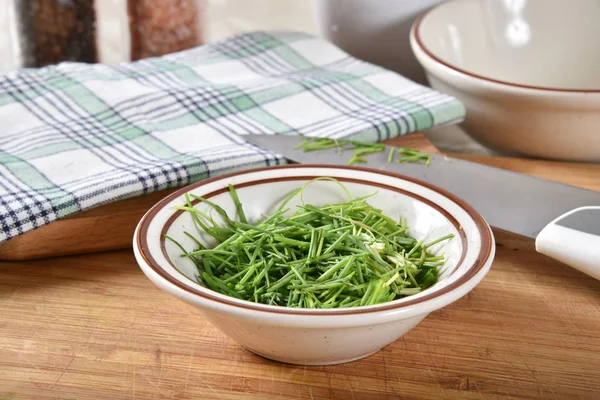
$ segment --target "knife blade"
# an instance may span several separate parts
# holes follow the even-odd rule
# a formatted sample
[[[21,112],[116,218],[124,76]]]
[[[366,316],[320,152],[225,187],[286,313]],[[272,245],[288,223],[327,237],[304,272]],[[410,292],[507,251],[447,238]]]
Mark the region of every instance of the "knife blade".
[[[566,229],[587,235],[584,239],[575,236],[572,240],[592,240],[589,245],[597,245],[597,257],[593,254],[583,261],[597,263],[598,269],[596,278],[600,279],[600,206],[600,192],[580,188],[518,173],[432,153],[430,165],[411,163],[388,163],[389,146],[385,151],[369,155],[366,167],[393,172],[430,183],[457,195],[478,210],[491,226],[532,238],[539,238],[543,230],[547,240],[558,241],[554,236],[565,231],[551,232],[553,238],[548,238],[548,228]],[[293,162],[308,164],[346,165],[353,153],[349,150],[328,149],[308,152],[294,148],[307,138],[297,136],[273,135],[248,135],[243,138],[261,148],[277,154]],[[552,256],[568,264],[563,256],[569,258],[574,254],[560,255]],[[583,220],[585,224],[585,229],[580,229]],[[590,271],[583,271],[591,275]]]

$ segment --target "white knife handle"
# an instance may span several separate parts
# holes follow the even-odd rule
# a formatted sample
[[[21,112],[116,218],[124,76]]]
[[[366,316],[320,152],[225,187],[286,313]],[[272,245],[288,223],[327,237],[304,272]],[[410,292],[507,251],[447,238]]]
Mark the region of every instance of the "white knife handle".
[[[582,207],[569,212],[554,220],[541,231],[536,239],[536,250],[541,253],[564,263],[600,281],[600,207]]]

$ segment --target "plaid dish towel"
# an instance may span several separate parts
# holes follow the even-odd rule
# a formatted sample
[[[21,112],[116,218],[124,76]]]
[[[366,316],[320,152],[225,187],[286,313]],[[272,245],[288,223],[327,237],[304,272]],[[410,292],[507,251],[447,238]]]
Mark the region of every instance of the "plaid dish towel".
[[[86,209],[106,203],[171,187],[182,186],[201,179],[239,169],[285,163],[277,155],[246,143],[241,135],[257,133],[316,136],[338,138],[346,137],[375,142],[435,126],[460,121],[465,114],[462,104],[450,97],[414,83],[396,74],[353,58],[328,42],[305,34],[255,32],[237,36],[223,42],[157,58],[115,65],[95,65],[67,63],[36,70],[26,70],[0,75],[0,242]]]

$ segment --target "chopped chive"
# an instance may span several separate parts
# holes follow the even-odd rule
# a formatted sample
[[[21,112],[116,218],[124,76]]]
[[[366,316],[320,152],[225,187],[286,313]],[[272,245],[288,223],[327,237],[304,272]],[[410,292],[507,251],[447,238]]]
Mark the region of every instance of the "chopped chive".
[[[198,249],[204,249],[206,248],[201,242],[188,232],[186,231],[184,231],[184,234],[194,241],[198,247]]]
[[[238,214],[238,218],[239,218],[241,222],[246,223],[248,222],[245,215],[242,205],[238,197],[237,192],[234,187],[234,186],[230,184],[228,185],[230,192],[230,194],[233,200]]]
[[[164,237],[173,243],[185,254],[189,254],[181,244],[176,240],[169,236],[165,234]]]
[[[424,248],[428,248],[440,242],[450,239],[454,238],[454,234],[449,234],[445,236],[435,240],[431,242],[424,245]]]
[[[367,163],[367,160],[363,157],[360,156],[356,154],[349,159],[348,165],[352,165],[356,163]]]
[[[299,148],[303,147],[311,141],[309,139],[305,139],[307,140],[304,140],[295,146],[294,145],[293,150],[299,149]]]
[[[233,223],[224,209],[216,204],[200,196],[194,195],[195,194],[190,194],[190,198],[191,197],[197,200],[205,203],[211,206],[223,219],[227,224],[227,225],[231,226]]]
[[[271,305],[298,308],[330,308],[353,307],[378,304],[418,293],[436,283],[439,275],[438,268],[443,268],[446,257],[432,253],[427,249],[454,236],[450,235],[425,243],[425,239],[418,240],[408,235],[408,227],[401,217],[400,224],[366,201],[374,194],[353,198],[343,184],[331,177],[321,177],[310,181],[292,192],[274,214],[264,217],[255,224],[248,223],[240,200],[234,187],[230,186],[231,197],[237,211],[239,221],[232,220],[221,206],[199,196],[186,196],[186,205],[178,208],[190,213],[197,227],[218,240],[217,245],[208,249],[190,233],[183,232],[194,241],[197,248],[190,252],[167,234],[164,239],[174,242],[183,254],[196,264],[199,276],[206,287],[222,294],[249,301]],[[305,203],[302,195],[309,183],[326,180],[340,185],[348,195],[348,201],[320,206]],[[355,156],[370,154],[380,147],[353,141]],[[286,218],[286,204],[298,195],[301,203],[294,214]],[[197,200],[210,207],[210,211],[201,211],[192,206],[191,199]],[[211,216],[211,210],[219,215],[226,226],[219,226]],[[418,155],[405,148],[401,154],[407,158]],[[332,144],[321,140],[317,146],[326,147]],[[334,142],[335,147],[348,146],[342,142]]]
[[[311,138],[303,141],[293,147],[294,150],[302,148],[304,152],[316,151],[330,149],[335,149],[340,154],[345,150],[352,150],[352,156],[347,163],[351,165],[358,163],[367,163],[368,161],[364,156],[384,151],[386,147],[382,144],[340,139],[318,138]],[[396,162],[403,163],[410,163],[414,162],[429,165],[431,160],[430,155],[415,149],[401,148],[391,148],[387,160],[391,164],[394,160],[395,151],[400,157]]]

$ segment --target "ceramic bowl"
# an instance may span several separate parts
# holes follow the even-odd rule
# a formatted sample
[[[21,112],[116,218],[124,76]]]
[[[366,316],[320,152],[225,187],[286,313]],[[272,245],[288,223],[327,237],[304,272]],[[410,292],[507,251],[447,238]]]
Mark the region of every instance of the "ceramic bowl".
[[[447,305],[464,296],[477,285],[489,270],[495,251],[493,235],[485,220],[471,207],[456,197],[431,185],[398,175],[364,168],[305,165],[294,165],[245,171],[199,182],[175,192],[158,203],[141,219],[134,236],[134,252],[141,269],[154,284],[175,297],[200,309],[216,327],[250,351],[267,358],[293,364],[318,365],[341,363],[361,358],[373,353],[397,339],[413,328],[431,312]],[[249,220],[255,220],[274,211],[287,194],[319,175],[333,177],[344,183],[353,196],[361,196],[376,192],[369,203],[380,208],[389,216],[406,218],[413,237],[439,237],[452,232],[456,238],[432,249],[435,253],[444,253],[448,260],[437,283],[419,294],[379,305],[341,309],[298,309],[258,304],[229,297],[204,287],[198,280],[196,266],[188,259],[180,257],[181,251],[169,241],[164,240],[165,233],[181,242],[185,248],[194,248],[193,244],[183,231],[196,231],[189,213],[176,210],[174,206],[183,205],[185,192],[207,198],[221,206],[232,216],[236,215],[235,207],[228,193],[228,183],[235,186]],[[347,194],[332,181],[317,181],[308,186],[304,193],[304,202],[319,205],[347,200]],[[203,210],[207,204],[201,203],[195,206]],[[294,209],[294,203],[287,203]]]
[[[411,46],[418,60],[425,69],[431,86],[440,91],[453,95],[465,104],[467,113],[463,126],[470,136],[484,145],[503,154],[531,156],[552,159],[600,162],[600,54],[600,25],[596,22],[600,11],[600,2],[596,0],[579,0],[575,2],[560,0],[451,0],[432,9],[414,24],[411,33]]]

